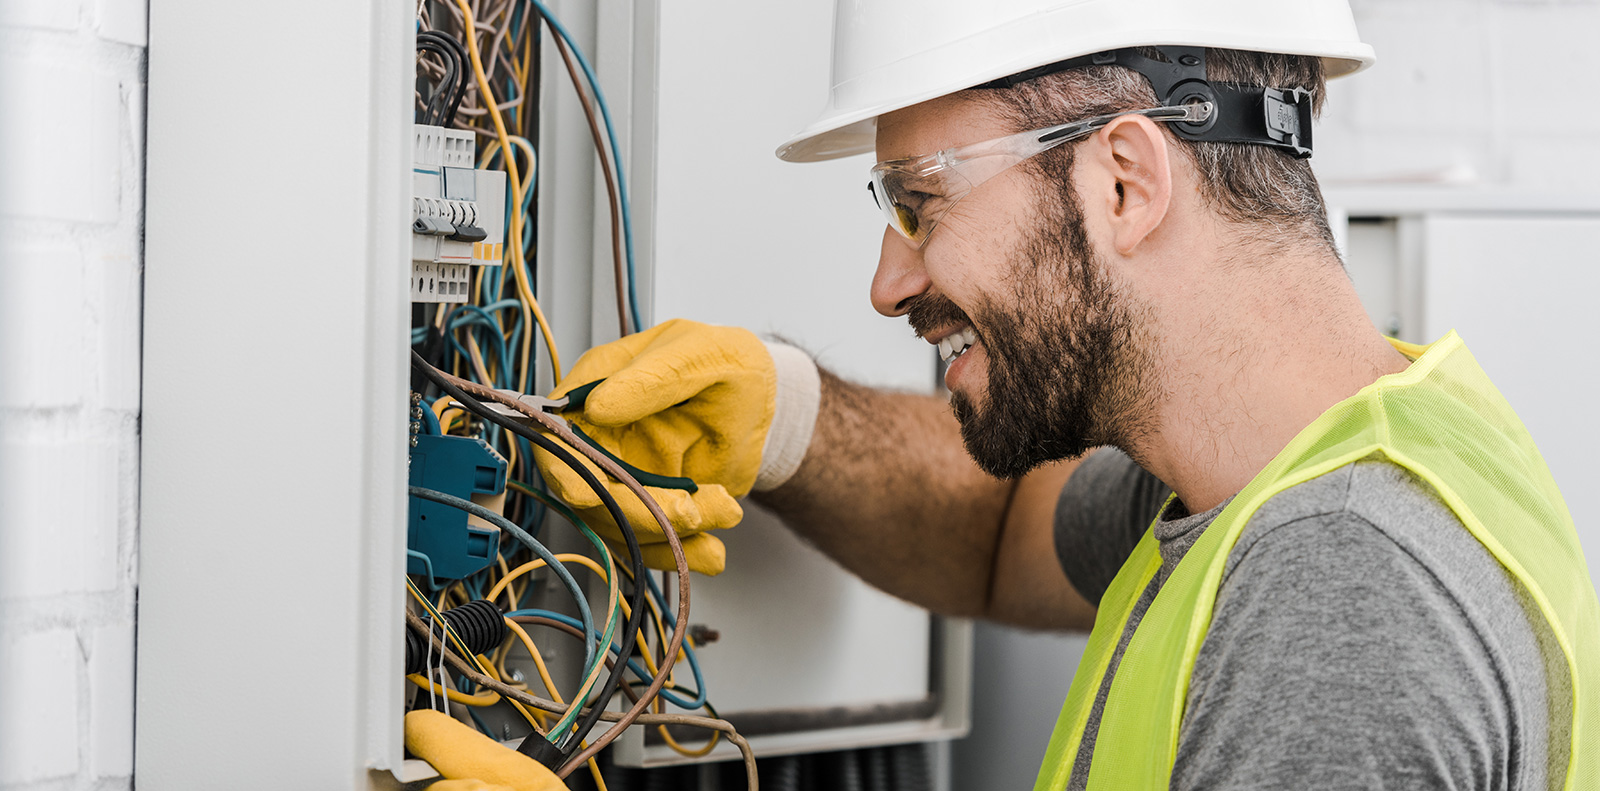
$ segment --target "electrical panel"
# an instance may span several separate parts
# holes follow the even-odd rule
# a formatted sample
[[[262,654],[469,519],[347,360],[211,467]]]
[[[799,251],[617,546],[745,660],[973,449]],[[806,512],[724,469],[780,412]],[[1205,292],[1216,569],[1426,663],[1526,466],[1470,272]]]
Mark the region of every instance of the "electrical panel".
[[[411,277],[410,286],[412,302],[459,303],[467,302],[472,266],[500,266],[504,258],[506,177],[504,171],[477,169],[474,135],[470,131],[417,124],[414,128]]]

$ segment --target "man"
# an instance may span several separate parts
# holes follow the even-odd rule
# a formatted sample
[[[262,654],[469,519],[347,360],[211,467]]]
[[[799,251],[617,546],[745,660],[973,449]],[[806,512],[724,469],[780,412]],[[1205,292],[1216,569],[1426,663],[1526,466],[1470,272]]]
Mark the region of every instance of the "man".
[[[857,387],[818,370],[803,354],[734,329],[674,321],[589,352],[554,394],[597,380],[580,422],[589,434],[646,471],[694,478],[698,491],[658,490],[695,570],[716,573],[724,562],[720,542],[704,531],[738,522],[737,497],[749,492],[847,568],[886,591],[939,612],[1041,628],[1094,630],[1041,770],[1038,788],[1600,788],[1593,718],[1600,705],[1600,617],[1567,511],[1525,431],[1453,334],[1428,348],[1389,342],[1373,328],[1341,266],[1310,165],[1310,123],[1328,77],[1370,62],[1342,0],[1282,3],[1059,2],[964,4],[841,3],[836,20],[835,91],[824,118],[779,152],[799,161],[877,150],[870,189],[888,221],[871,301],[941,348],[951,402]],[[597,502],[571,474],[549,467],[551,487],[604,522]],[[659,535],[646,537],[650,563],[671,565]],[[653,523],[629,503],[641,533]]]

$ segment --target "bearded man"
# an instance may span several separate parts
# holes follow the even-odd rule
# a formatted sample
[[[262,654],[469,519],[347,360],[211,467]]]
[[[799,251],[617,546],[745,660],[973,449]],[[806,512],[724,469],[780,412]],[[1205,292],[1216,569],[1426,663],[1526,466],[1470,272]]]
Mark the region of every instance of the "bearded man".
[[[904,3],[841,3],[836,21],[835,94],[823,119],[779,151],[786,160],[822,159],[876,149],[869,190],[887,219],[871,303],[941,349],[950,401],[856,386],[818,369],[805,354],[736,329],[673,321],[590,351],[552,395],[603,379],[576,420],[596,440],[646,471],[694,478],[697,491],[657,490],[695,570],[716,574],[726,561],[712,530],[738,523],[737,497],[750,493],[846,568],[885,591],[940,613],[1043,629],[1094,629],[1041,770],[1038,789],[1377,787],[1536,789],[1598,785],[1592,715],[1600,706],[1600,616],[1568,513],[1526,432],[1453,334],[1425,348],[1387,339],[1372,326],[1339,259],[1310,161],[1310,126],[1329,77],[1371,62],[1340,0],[1312,1],[1298,18],[1280,4],[1143,1],[1106,15],[1105,2],[1028,2],[1029,14],[929,4],[933,44],[873,34],[903,18]],[[575,474],[548,465],[551,487],[616,531]],[[654,566],[672,565],[649,516],[621,494]]]

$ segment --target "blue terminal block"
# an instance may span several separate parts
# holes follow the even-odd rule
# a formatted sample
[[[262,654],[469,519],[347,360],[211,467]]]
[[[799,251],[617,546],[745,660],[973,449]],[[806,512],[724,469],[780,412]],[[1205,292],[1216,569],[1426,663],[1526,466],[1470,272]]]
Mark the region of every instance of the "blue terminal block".
[[[428,557],[428,564],[415,555],[408,558],[407,573],[427,575],[431,571],[433,578],[441,580],[464,578],[486,567],[495,558],[499,548],[499,530],[469,524],[467,513],[452,507],[414,497],[409,497],[408,548]],[[486,443],[476,438],[424,434],[416,436],[416,446],[411,449],[409,484],[470,499],[472,494],[498,495],[506,488],[507,462]]]

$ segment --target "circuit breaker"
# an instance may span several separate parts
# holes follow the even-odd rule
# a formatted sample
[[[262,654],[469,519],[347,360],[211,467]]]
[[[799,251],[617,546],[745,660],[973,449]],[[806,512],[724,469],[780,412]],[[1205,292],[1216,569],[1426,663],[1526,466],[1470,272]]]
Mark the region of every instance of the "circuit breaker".
[[[471,131],[418,124],[414,126],[411,270],[410,286],[412,302],[457,303],[467,302],[473,266],[500,266],[505,255],[506,174],[502,171],[476,169],[475,137]]]

